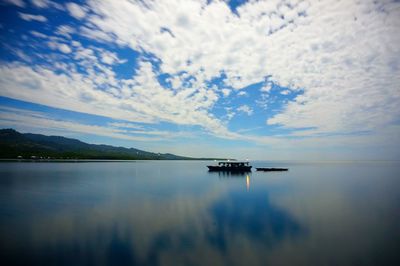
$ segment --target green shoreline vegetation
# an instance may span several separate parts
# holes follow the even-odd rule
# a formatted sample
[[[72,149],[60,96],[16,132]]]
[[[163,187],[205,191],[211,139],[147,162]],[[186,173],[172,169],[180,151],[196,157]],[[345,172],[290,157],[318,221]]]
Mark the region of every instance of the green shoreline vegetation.
[[[105,145],[89,144],[76,139],[62,137],[60,136],[48,136],[39,134],[25,133],[21,133],[13,129],[0,129],[0,161],[27,161],[25,162],[37,161],[50,162],[48,161],[67,162],[74,162],[79,160],[86,161],[101,161],[120,160],[124,161],[131,160],[227,160],[224,158],[196,158],[176,155],[169,153],[157,153],[149,152],[133,148],[117,147],[109,145]]]

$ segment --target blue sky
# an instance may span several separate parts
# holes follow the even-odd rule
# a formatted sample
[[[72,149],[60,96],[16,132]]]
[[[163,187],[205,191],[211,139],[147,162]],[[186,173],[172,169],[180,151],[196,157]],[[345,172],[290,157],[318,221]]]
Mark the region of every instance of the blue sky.
[[[169,152],[191,156],[219,156],[258,159],[398,159],[400,128],[400,3],[396,1],[285,1],[281,0],[261,1],[110,1],[97,1],[1,0],[0,37],[0,128],[12,127],[20,131],[75,137],[90,143],[103,143],[160,152]]]

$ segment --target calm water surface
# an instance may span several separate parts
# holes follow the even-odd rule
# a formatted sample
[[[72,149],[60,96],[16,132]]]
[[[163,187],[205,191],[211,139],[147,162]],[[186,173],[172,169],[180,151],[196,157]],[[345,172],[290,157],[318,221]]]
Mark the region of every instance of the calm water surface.
[[[266,173],[254,171],[247,175],[234,175],[207,172],[206,161],[143,161],[137,162],[79,163],[0,163],[0,258],[3,265],[400,265],[400,162],[341,162],[319,163],[283,162],[251,162],[254,167],[268,166],[289,167],[289,172]]]

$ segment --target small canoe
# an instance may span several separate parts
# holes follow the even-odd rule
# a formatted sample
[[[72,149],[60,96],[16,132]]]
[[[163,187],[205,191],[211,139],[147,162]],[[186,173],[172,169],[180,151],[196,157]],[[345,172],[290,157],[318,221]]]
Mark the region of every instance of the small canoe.
[[[288,168],[256,168],[257,171],[288,171]]]

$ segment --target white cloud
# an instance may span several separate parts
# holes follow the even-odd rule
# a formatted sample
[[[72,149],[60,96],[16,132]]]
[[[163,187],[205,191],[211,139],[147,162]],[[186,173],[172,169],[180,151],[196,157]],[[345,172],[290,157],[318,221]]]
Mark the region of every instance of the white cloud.
[[[141,53],[151,54],[159,59],[160,69],[155,70],[149,62],[139,59],[139,68],[135,77],[119,80],[111,65],[120,62],[116,54],[103,52],[92,47],[68,44],[77,48],[71,53],[76,63],[58,63],[53,66],[30,66],[19,64],[3,64],[0,70],[0,78],[3,85],[2,95],[54,106],[138,122],[156,123],[163,121],[185,125],[197,125],[214,134],[229,138],[239,138],[244,137],[227,130],[226,125],[211,112],[228,85],[241,94],[242,88],[255,83],[268,81],[260,90],[262,94],[256,103],[270,112],[267,95],[271,90],[272,82],[300,94],[295,99],[290,101],[275,115],[266,121],[271,125],[280,125],[287,128],[314,128],[294,135],[310,136],[377,130],[395,123],[400,115],[400,45],[400,11],[398,2],[382,1],[300,1],[287,5],[284,0],[250,1],[240,6],[237,11],[239,15],[233,14],[223,1],[165,1],[155,0],[145,4],[141,1],[90,0],[88,4],[92,11],[72,3],[66,4],[71,15],[86,22],[78,29],[83,36],[122,47],[129,47]],[[162,87],[156,78],[161,74],[170,74],[173,90]],[[209,87],[209,81],[222,76],[226,77],[219,87]],[[184,73],[193,80],[186,84],[180,73]],[[85,69],[85,73],[76,72],[77,67]],[[255,141],[265,142],[256,137],[250,137]],[[246,113],[253,111],[250,105]]]
[[[116,53],[110,52],[105,50],[101,50],[100,52],[101,56],[101,61],[106,64],[111,65],[124,63],[127,61],[125,60],[121,60]]]
[[[111,34],[107,33],[104,32],[99,30],[84,26],[81,26],[79,29],[79,33],[83,36],[88,38],[93,39],[97,41],[112,42],[113,40]]]
[[[47,20],[47,18],[41,15],[34,15],[20,12],[18,13],[20,17],[20,18],[27,21],[31,21],[46,22]]]
[[[270,100],[269,98],[270,98],[269,94],[265,93],[263,93],[259,96],[261,97],[255,101],[256,105],[261,108],[265,110],[268,110],[269,105],[268,104]]]
[[[63,36],[64,36],[70,39],[71,38],[71,34],[74,34],[75,33],[75,29],[70,26],[66,25],[62,25],[58,27],[56,31],[56,34]]]
[[[112,122],[108,124],[109,126],[119,128],[124,128],[137,129],[141,129],[145,128],[141,125],[132,123],[118,122]]]
[[[247,92],[242,90],[243,91],[239,91],[237,94],[237,96],[248,96],[248,93]]]
[[[66,4],[66,7],[70,14],[72,16],[77,19],[83,19],[86,15],[86,13],[85,8],[84,8],[79,5],[71,2]]]
[[[260,91],[266,93],[270,92],[270,91],[272,88],[272,84],[273,83],[269,82],[267,83],[262,87],[261,87]]]
[[[62,5],[50,0],[30,0],[33,5],[34,6],[38,8],[44,9],[45,8],[55,8],[59,10],[64,10],[63,6]]]
[[[66,54],[71,53],[72,50],[71,49],[68,45],[64,44],[60,44],[58,47],[58,48],[61,52],[66,53]]]
[[[32,5],[33,5],[38,8],[54,8],[60,10],[64,10],[64,7],[60,4],[56,2],[49,0],[31,0]]]
[[[14,49],[11,50],[22,60],[30,63],[32,62],[31,57],[26,54],[26,53],[19,49],[14,48]]]
[[[16,108],[0,107],[0,123],[2,127],[9,127],[19,129],[25,129],[28,124],[28,129],[35,131],[38,129],[44,129],[48,132],[51,131],[58,131],[64,134],[69,132],[81,133],[109,137],[116,139],[121,139],[133,141],[164,141],[170,138],[182,137],[184,135],[176,132],[163,131],[145,130],[139,127],[135,130],[130,130],[134,127],[125,125],[121,123],[111,123],[110,126],[103,126],[86,124],[67,120],[54,119],[41,112],[25,110]]]
[[[232,119],[236,114],[236,112],[234,112],[232,107],[225,107],[226,115],[226,120],[228,120],[228,121]]]
[[[231,91],[232,90],[228,89],[225,88],[221,90],[222,93],[224,97],[228,97],[230,95]]]
[[[37,7],[42,8],[46,8],[50,6],[50,1],[48,0],[31,0],[32,4]]]
[[[65,54],[68,54],[72,52],[72,51],[69,45],[55,41],[52,40],[48,42],[48,45],[51,49],[60,51],[61,52]]]
[[[194,88],[190,91],[184,90],[173,92],[160,86],[150,63],[140,61],[136,76],[132,79],[116,81],[114,72],[106,66],[101,64],[94,51],[88,48],[78,47],[74,56],[88,72],[84,74],[76,72],[76,67],[64,64],[54,65],[50,68],[42,67],[32,68],[28,66],[17,64],[1,65],[0,70],[0,81],[3,86],[2,95],[65,109],[100,115],[135,122],[155,123],[162,121],[185,125],[199,125],[214,134],[230,137],[230,133],[219,121],[207,112],[219,97],[211,89],[203,88]],[[62,49],[62,44],[51,42],[55,49]]]
[[[4,3],[15,5],[19,7],[24,8],[26,5],[24,1],[22,0],[2,0],[3,4]]]
[[[253,114],[253,110],[250,106],[246,105],[243,105],[239,106],[236,110],[240,112],[242,112],[248,115],[249,116],[251,116]]]
[[[173,89],[179,89],[182,85],[182,81],[179,76],[176,76],[168,79],[170,82]]]
[[[47,38],[48,36],[42,33],[35,31],[30,31],[31,34],[36,37],[41,38]]]
[[[155,1],[145,6],[141,2],[119,1],[93,1],[89,3],[96,16],[90,16],[89,21],[105,34],[116,36],[111,41],[129,46],[138,51],[142,50],[152,53],[162,61],[161,70],[172,75],[183,70],[203,82],[220,75],[222,70],[226,75],[225,84],[237,89],[262,81],[267,77],[277,85],[304,92],[288,104],[283,111],[268,120],[268,124],[279,125],[289,128],[315,127],[324,132],[371,130],[394,122],[400,114],[399,100],[400,68],[399,50],[400,36],[400,10],[398,2],[350,1],[300,1],[289,6],[282,1],[251,1],[238,7],[238,17],[231,12],[225,3],[216,1],[210,3],[193,1]],[[267,93],[272,87],[268,84],[260,90]],[[159,30],[166,27],[169,32]]]

